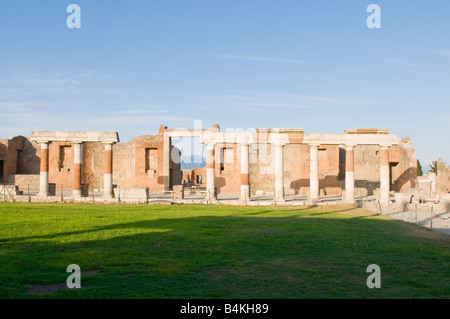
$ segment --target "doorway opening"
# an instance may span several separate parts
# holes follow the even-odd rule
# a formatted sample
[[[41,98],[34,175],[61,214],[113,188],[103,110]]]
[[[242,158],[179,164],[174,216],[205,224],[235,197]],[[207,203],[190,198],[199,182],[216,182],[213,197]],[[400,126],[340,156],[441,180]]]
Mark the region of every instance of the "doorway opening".
[[[206,163],[206,149],[205,145],[201,144],[198,137],[181,137],[177,138],[172,138],[172,145],[180,151],[180,164],[181,176],[180,183],[186,187],[192,187],[201,188],[206,186],[206,173],[205,169]]]

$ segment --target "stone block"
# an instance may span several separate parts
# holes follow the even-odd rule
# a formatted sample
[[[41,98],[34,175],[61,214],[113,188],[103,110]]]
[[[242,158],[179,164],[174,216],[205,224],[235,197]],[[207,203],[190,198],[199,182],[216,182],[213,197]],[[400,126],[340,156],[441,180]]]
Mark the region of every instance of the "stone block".
[[[174,185],[173,188],[173,198],[176,199],[184,199],[184,186],[182,185]]]

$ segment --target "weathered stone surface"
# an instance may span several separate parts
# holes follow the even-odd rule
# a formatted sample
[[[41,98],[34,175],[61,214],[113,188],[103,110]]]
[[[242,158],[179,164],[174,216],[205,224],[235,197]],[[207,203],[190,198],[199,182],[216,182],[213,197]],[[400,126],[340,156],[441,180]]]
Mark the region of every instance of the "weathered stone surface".
[[[305,134],[303,129],[257,129],[256,133],[240,135],[236,134],[228,135],[220,133],[220,128],[216,125],[213,129],[200,131],[206,135],[205,140],[219,138],[215,146],[215,161],[214,166],[215,186],[218,194],[239,194],[241,190],[241,142],[249,143],[249,170],[248,179],[251,194],[273,194],[275,181],[274,176],[274,145],[282,143],[283,147],[283,176],[284,195],[308,195],[310,184],[310,143],[318,143],[319,193],[323,195],[341,195],[344,188],[346,151],[344,147],[346,143],[356,143],[354,150],[355,197],[375,194],[375,189],[380,188],[380,145],[375,143],[383,143],[389,146],[390,189],[399,192],[406,192],[415,185],[417,160],[409,138],[399,139],[394,135],[389,134],[389,130],[367,129],[344,130],[343,134]],[[38,189],[37,180],[40,164],[40,147],[36,142],[52,141],[49,145],[49,183],[55,184],[56,189],[71,190],[74,186],[74,142],[82,142],[81,183],[88,184],[96,190],[102,191],[104,186],[105,148],[104,143],[115,143],[112,147],[112,183],[122,190],[137,188],[147,188],[152,192],[163,192],[167,185],[171,187],[186,182],[199,187],[206,185],[206,172],[204,168],[182,173],[178,158],[181,152],[173,146],[169,147],[169,152],[173,155],[167,164],[165,152],[170,136],[179,136],[180,131],[161,126],[158,134],[139,136],[126,143],[118,143],[119,139],[117,132],[33,132],[31,139],[19,136],[9,140],[0,140],[0,167],[3,180],[17,185],[22,189],[29,184]],[[448,185],[449,171],[447,166],[440,162],[438,178],[442,179],[442,185]],[[185,136],[197,136],[194,130],[186,130]]]

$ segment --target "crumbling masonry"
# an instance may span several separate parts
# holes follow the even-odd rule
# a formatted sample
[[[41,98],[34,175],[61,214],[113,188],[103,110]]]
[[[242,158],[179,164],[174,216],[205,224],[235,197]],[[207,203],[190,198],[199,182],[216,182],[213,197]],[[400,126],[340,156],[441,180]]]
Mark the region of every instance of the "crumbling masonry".
[[[258,129],[252,133],[223,133],[216,125],[208,129],[169,129],[162,125],[157,135],[139,136],[126,143],[120,143],[118,132],[53,132],[49,131],[33,132],[31,137],[18,136],[8,140],[0,140],[0,183],[11,185],[13,191],[36,192],[35,200],[52,198],[59,191],[71,191],[70,199],[81,199],[89,194],[90,190],[102,193],[102,199],[106,201],[115,197],[120,189],[131,194],[138,189],[145,189],[144,194],[170,192],[175,185],[196,186],[209,196],[207,201],[211,203],[221,197],[233,198],[240,203],[248,203],[259,197],[271,198],[274,204],[285,204],[288,198],[303,198],[310,203],[317,203],[325,198],[342,196],[343,202],[354,203],[358,197],[375,196],[384,205],[388,203],[394,193],[409,193],[416,185],[417,160],[409,138],[398,138],[387,130],[377,129],[348,129],[339,134],[305,134],[303,129]],[[172,145],[172,137],[197,137],[207,148],[206,167],[181,172],[180,151]],[[449,180],[447,165],[440,163],[440,169],[448,174],[444,177],[440,176],[437,187],[440,191],[449,190]]]

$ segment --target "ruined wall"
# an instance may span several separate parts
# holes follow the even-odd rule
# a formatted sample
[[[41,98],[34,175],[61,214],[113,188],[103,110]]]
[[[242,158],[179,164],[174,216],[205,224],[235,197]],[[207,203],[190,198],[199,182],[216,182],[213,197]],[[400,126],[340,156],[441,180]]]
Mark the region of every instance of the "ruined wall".
[[[2,173],[2,181],[10,184],[14,184],[14,174],[39,174],[40,158],[39,147],[35,142],[31,142],[27,137],[18,136],[8,140],[0,140],[0,162]]]
[[[285,195],[289,195],[296,194],[305,195],[309,194],[310,164],[310,150],[309,145],[303,144],[288,144],[283,148],[284,162],[284,185]],[[250,148],[250,167],[250,187],[252,194],[256,194],[257,191],[271,194],[274,190],[274,174],[275,164],[272,155],[274,151],[272,144],[253,144]],[[319,164],[319,188],[322,195],[341,195],[341,182],[339,181],[340,165],[340,151],[338,145],[321,145],[318,152]]]
[[[135,156],[133,151],[131,141],[126,143],[120,143],[114,144],[113,149],[113,185],[119,188],[133,188],[131,181],[135,171]]]
[[[437,168],[436,187],[436,191],[440,193],[449,193],[450,191],[450,167],[445,163],[443,159],[439,158],[437,162]]]
[[[390,147],[389,154],[391,190],[397,192],[407,192],[410,188],[414,187],[414,182],[417,176],[417,159],[414,154],[414,150],[411,145],[410,138],[403,138],[399,145]],[[355,164],[355,196],[373,195],[374,190],[380,187],[379,178],[380,180],[380,147],[377,145],[357,145],[354,152]]]
[[[254,195],[260,192],[265,193],[274,193],[274,162],[272,159],[272,154],[275,150],[271,148],[271,144],[251,144],[249,148],[249,177],[250,191],[252,195]]]
[[[132,139],[131,144],[131,151],[133,155],[133,164],[131,164],[131,171],[133,172],[130,177],[130,183],[132,188],[147,187],[153,192],[164,192],[164,143],[163,132],[157,135],[153,135],[139,136]],[[180,185],[182,177],[181,174],[180,150],[172,146],[170,147],[170,161],[169,165],[170,173],[170,181],[171,185]],[[149,154],[157,157],[149,159]]]
[[[369,195],[373,195],[375,189],[380,187],[380,161],[381,157],[380,148],[378,145],[357,145],[354,150],[355,195],[356,197]]]
[[[81,182],[89,185],[90,191],[93,187],[93,189],[98,190],[103,189],[104,179],[104,155],[105,153],[104,148],[104,144],[100,142],[90,142],[82,144],[82,166],[81,168],[82,174]],[[114,152],[116,144],[113,147],[113,158],[114,156]]]
[[[195,168],[197,169],[187,170],[183,170],[182,173],[182,182],[191,183],[195,186],[202,187],[206,187],[206,172],[205,168]],[[198,184],[197,182],[198,179]]]
[[[415,152],[412,146],[410,138],[406,137],[401,140],[399,145],[391,147],[389,153],[389,159],[391,171],[390,170],[391,182],[391,190],[398,192],[404,193],[409,191],[409,189],[415,187],[415,181],[417,177],[417,159],[414,154]]]
[[[217,194],[224,193],[240,193],[241,173],[240,154],[241,152],[240,145],[236,144],[217,144],[215,148],[215,185],[217,189]],[[223,153],[223,149],[225,149],[225,153]]]
[[[57,191],[62,190],[73,190],[73,182],[74,178],[73,174],[74,148],[71,142],[53,142],[49,144],[49,183],[54,183]],[[84,168],[82,164],[81,171],[82,176],[81,180],[83,184],[83,170]],[[84,153],[85,144],[81,146],[82,154]]]
[[[117,187],[126,188],[148,187],[151,192],[164,192],[164,126],[157,135],[136,136],[131,142],[113,144],[113,182]],[[30,177],[29,181],[23,175],[39,175],[40,149],[38,145],[22,135],[9,140],[0,140],[0,158],[5,179],[11,183],[18,183],[22,187],[30,182],[36,188],[36,177]],[[284,148],[284,187],[286,195],[296,194],[309,195],[310,159],[310,145],[302,144],[303,132],[289,132],[289,143]],[[274,148],[266,136],[257,143],[249,146],[249,176],[251,194],[261,193],[272,194],[274,190]],[[320,145],[318,149],[319,167],[319,187],[321,195],[341,195],[345,176],[345,150],[337,145]],[[240,155],[241,148],[239,144],[217,144],[215,151],[215,174],[218,193],[240,193],[241,174]],[[397,192],[406,192],[410,187],[414,187],[417,160],[409,138],[404,138],[399,145],[390,148],[389,154],[391,181],[391,189]],[[379,186],[380,147],[376,145],[357,145],[355,149],[355,177],[356,185],[355,196],[371,194]],[[65,191],[73,188],[73,145],[69,142],[54,142],[49,144],[49,182],[55,184],[58,191],[62,184]],[[82,183],[87,183],[95,189],[103,189],[104,177],[104,144],[100,142],[84,142],[82,146]],[[180,151],[172,146],[170,163],[171,185],[180,185],[183,179],[179,157]],[[444,163],[439,163],[441,192],[450,187],[449,169]],[[202,182],[199,186],[205,186],[207,176],[203,168],[192,171],[193,175],[202,174]],[[226,153],[221,152],[225,147]],[[16,174],[21,175],[15,179]]]
[[[32,192],[39,191],[40,183],[40,175],[38,174],[15,174],[11,176],[12,180],[11,184],[15,185],[16,186],[22,191],[26,194],[29,188],[30,192]]]

